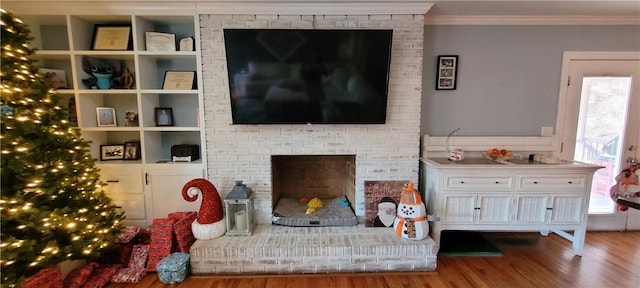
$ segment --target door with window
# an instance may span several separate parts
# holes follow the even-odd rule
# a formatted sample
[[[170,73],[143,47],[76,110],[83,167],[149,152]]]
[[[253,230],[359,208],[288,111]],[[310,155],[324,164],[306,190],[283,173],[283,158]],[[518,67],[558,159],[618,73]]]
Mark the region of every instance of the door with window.
[[[637,146],[640,142],[640,52],[568,52],[564,54],[562,80],[566,86],[561,89],[559,106],[557,131],[561,145],[560,157],[605,166],[594,174],[589,208],[588,230],[640,230],[640,210],[629,209],[625,212],[619,211],[610,196],[610,188],[616,183],[615,178],[621,170],[629,166],[628,160],[640,158]]]

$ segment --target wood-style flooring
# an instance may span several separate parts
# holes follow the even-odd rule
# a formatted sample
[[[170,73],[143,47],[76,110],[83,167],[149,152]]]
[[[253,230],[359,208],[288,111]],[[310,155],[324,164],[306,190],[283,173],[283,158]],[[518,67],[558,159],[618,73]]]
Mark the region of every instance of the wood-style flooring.
[[[583,257],[574,255],[570,242],[554,234],[544,237],[536,233],[484,233],[485,237],[504,252],[502,257],[438,257],[437,270],[433,272],[379,273],[344,273],[292,275],[202,276],[190,276],[180,284],[168,285],[161,283],[155,273],[148,274],[139,284],[109,284],[107,288],[164,288],[168,287],[185,288],[220,288],[225,287],[248,288],[393,288],[450,287],[481,287],[502,288],[531,287],[640,288],[640,231],[632,232],[587,232]]]

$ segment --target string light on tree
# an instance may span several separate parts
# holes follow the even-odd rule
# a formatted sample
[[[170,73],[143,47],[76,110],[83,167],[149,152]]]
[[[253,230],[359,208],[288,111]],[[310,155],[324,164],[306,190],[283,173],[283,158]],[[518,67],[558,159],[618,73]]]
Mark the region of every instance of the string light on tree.
[[[38,67],[32,59],[34,52],[28,44],[32,39],[28,27],[19,19],[12,14],[0,9],[2,32],[1,72],[0,127],[2,192],[0,206],[2,234],[0,246],[2,250],[0,262],[2,287],[16,287],[28,276],[65,260],[82,259],[96,256],[115,240],[121,229],[120,222],[125,217],[116,210],[114,205],[101,189],[104,185],[99,180],[98,170],[89,152],[89,143],[81,138],[78,131],[70,126],[66,113],[58,104],[59,99],[55,90],[48,86],[37,73]]]

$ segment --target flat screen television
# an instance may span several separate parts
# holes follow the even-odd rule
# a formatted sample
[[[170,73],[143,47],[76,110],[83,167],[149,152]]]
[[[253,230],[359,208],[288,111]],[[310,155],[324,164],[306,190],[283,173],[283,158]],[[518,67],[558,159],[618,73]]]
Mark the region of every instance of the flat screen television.
[[[291,29],[224,29],[224,38],[231,102],[233,124],[384,124],[386,119],[388,83],[392,41],[392,30],[313,30]]]

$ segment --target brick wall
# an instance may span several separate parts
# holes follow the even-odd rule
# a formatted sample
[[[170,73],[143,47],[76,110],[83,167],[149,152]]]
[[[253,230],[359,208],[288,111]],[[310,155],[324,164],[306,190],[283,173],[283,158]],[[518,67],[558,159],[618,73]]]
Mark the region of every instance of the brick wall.
[[[223,199],[238,179],[242,181],[255,192],[255,204],[258,223],[271,223],[272,202],[271,155],[356,155],[355,184],[355,211],[358,216],[364,216],[364,180],[409,180],[417,183],[418,179],[421,102],[422,88],[423,37],[424,15],[216,15],[200,15],[203,81],[206,136],[208,166],[207,177],[218,189]],[[315,29],[334,29],[375,28],[394,29],[386,125],[232,125],[230,100],[223,39],[223,28],[290,28],[313,29],[315,20]]]

